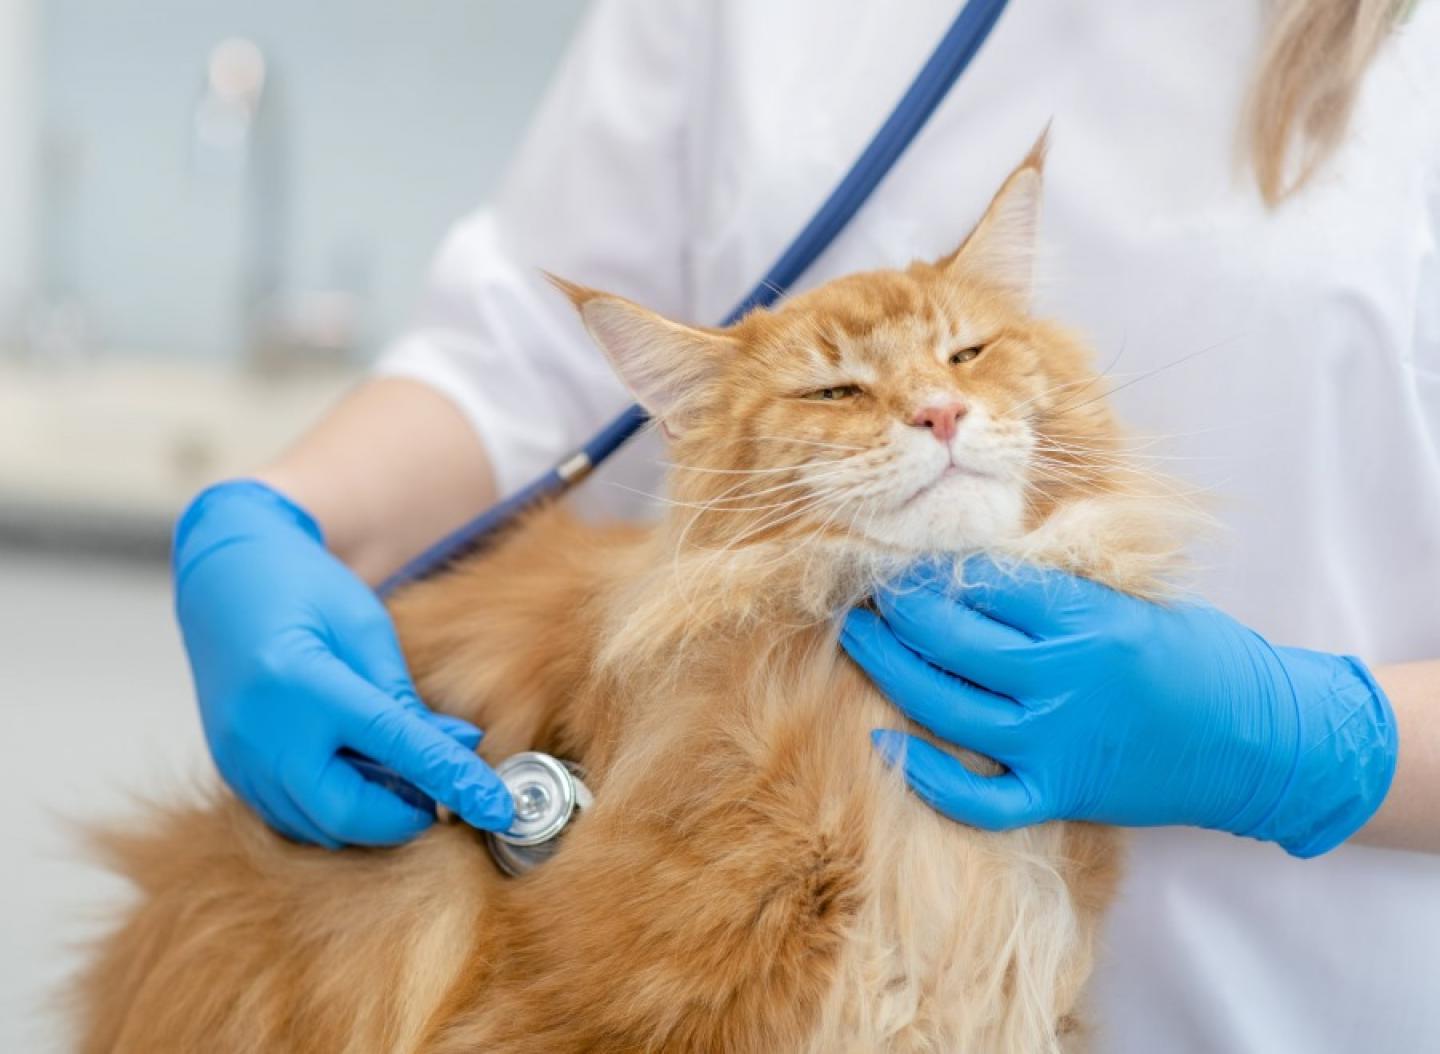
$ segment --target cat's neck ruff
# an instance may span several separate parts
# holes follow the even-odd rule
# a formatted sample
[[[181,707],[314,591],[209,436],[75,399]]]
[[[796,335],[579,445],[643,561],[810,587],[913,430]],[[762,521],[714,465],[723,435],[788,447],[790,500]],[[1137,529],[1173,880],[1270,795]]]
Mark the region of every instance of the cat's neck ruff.
[[[664,653],[674,669],[691,647],[702,642],[721,643],[758,633],[783,637],[811,630],[832,630],[839,618],[920,557],[954,559],[958,572],[966,557],[979,553],[1082,573],[1138,595],[1161,599],[1175,594],[1175,582],[1186,561],[1180,539],[1193,536],[1201,516],[1194,503],[1179,501],[1162,486],[1131,486],[1122,491],[1068,500],[1053,507],[1042,522],[1014,538],[989,540],[966,550],[938,554],[892,548],[851,534],[775,539],[732,548],[700,546],[687,539],[683,520],[667,519],[638,541],[631,575],[617,577],[607,599],[612,634],[599,659],[603,666],[630,667]]]

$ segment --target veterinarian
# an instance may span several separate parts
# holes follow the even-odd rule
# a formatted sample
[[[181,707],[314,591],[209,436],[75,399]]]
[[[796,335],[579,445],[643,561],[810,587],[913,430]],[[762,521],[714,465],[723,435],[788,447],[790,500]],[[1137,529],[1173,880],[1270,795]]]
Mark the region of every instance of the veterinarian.
[[[1075,325],[1094,342],[1123,416],[1162,439],[1163,466],[1203,490],[1223,528],[1202,555],[1197,590],[1211,603],[1156,607],[1053,572],[1004,573],[976,561],[959,600],[912,588],[881,595],[878,616],[852,615],[841,640],[899,707],[943,738],[993,755],[1010,771],[985,780],[929,748],[908,751],[907,774],[918,795],[957,820],[996,829],[1064,817],[1142,827],[1096,986],[1106,1050],[1407,1053],[1434,1048],[1440,1029],[1440,381],[1440,1],[1292,0],[1227,4],[1013,0],[973,64],[871,199],[803,282],[940,253],[971,225],[1000,177],[1053,117],[1039,311]],[[957,1],[794,3],[600,0],[591,11],[502,191],[490,207],[459,224],[441,249],[421,318],[363,385],[276,464],[198,496],[176,529],[176,600],[209,743],[224,779],[283,835],[330,847],[403,843],[430,821],[336,755],[347,747],[381,761],[480,828],[507,827],[512,803],[474,751],[480,730],[428,712],[414,692],[387,616],[368,585],[569,451],[629,400],[538,268],[612,288],[677,317],[716,320],[768,265],[878,126],[956,10]],[[624,453],[608,478],[654,491],[664,453],[651,435]],[[628,492],[598,480],[582,500],[624,512]]]

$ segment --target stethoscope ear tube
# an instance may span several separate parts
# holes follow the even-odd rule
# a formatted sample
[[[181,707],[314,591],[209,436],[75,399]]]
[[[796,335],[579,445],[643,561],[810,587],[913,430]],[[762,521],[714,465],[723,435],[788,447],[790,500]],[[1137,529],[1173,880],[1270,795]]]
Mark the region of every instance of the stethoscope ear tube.
[[[728,327],[752,310],[769,306],[794,284],[840,234],[905,151],[982,46],[1004,10],[1007,0],[969,0],[880,129],[829,196],[753,289],[721,321]],[[528,510],[565,493],[646,426],[648,416],[641,406],[632,405],[556,466],[420,553],[378,586],[382,597],[409,583],[419,581],[490,542]],[[437,815],[436,802],[385,766],[347,749],[341,753],[363,776],[432,815]],[[527,848],[493,837],[487,840],[498,865],[509,874],[520,874],[544,858],[554,839]]]
[[[753,309],[771,305],[796,282],[848,224],[922,128],[985,42],[1007,4],[1007,0],[968,0],[894,109],[846,174],[755,287],[724,318],[721,325],[731,325]],[[631,405],[578,450],[514,494],[502,500],[418,555],[379,585],[379,593],[384,597],[403,585],[417,581],[484,545],[524,512],[562,494],[609,457],[647,424],[648,417],[641,406]]]
[[[337,753],[361,774],[365,779],[390,791],[407,803],[432,816],[438,816],[441,809],[433,799],[389,768],[349,748],[343,748]]]

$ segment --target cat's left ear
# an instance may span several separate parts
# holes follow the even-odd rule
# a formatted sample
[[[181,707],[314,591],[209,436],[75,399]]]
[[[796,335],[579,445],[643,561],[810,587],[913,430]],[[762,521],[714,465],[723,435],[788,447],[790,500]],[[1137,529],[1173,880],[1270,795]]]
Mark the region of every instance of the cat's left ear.
[[[940,262],[941,267],[999,287],[1028,305],[1033,290],[1044,167],[1049,132],[1048,125],[1026,156],[1005,180],[977,225],[958,249]]]
[[[689,430],[708,390],[708,382],[718,374],[721,363],[739,348],[735,339],[722,332],[679,324],[626,299],[584,287],[547,273],[546,277],[571,299],[579,312],[584,325],[638,401],[672,438]]]

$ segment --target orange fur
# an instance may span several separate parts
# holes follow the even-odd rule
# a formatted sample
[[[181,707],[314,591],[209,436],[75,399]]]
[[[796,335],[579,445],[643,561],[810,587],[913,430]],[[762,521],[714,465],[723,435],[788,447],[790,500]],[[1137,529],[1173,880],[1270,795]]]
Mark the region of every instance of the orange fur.
[[[679,326],[620,299],[562,282],[597,339],[674,436],[669,515],[654,529],[586,527],[556,508],[535,515],[488,552],[396,597],[391,607],[423,698],[485,727],[488,759],[533,747],[581,761],[597,798],[549,863],[522,879],[500,879],[472,830],[441,824],[405,848],[334,853],[284,842],[227,796],[153,817],[136,833],[105,836],[115,864],[137,881],[143,901],[103,947],[80,985],[86,1051],[231,1050],[618,1051],[1039,1051],[1071,1049],[1098,922],[1118,879],[1117,834],[1092,825],[1056,823],[998,835],[951,824],[920,804],[870,750],[870,728],[909,727],[835,647],[835,617],[923,548],[984,549],[1068,567],[1137,594],[1160,596],[1177,559],[1179,522],[1162,486],[1131,464],[1083,349],[1060,329],[1025,312],[1026,260],[996,263],[1032,223],[1043,150],[1019,167],[962,250],[937,263],[844,278],[720,331]],[[968,402],[985,477],[948,476],[907,495],[940,448],[907,422],[936,393]],[[951,348],[973,344],[984,352],[952,364]]]

